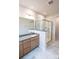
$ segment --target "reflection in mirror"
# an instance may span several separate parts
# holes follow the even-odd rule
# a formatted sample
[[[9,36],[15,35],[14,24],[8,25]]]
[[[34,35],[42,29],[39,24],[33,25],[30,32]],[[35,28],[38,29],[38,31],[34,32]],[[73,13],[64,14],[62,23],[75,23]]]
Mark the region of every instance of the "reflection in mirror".
[[[34,28],[34,20],[32,19],[28,19],[23,17],[19,17],[19,33],[20,35],[24,34],[28,34],[30,32],[27,30],[33,30]]]

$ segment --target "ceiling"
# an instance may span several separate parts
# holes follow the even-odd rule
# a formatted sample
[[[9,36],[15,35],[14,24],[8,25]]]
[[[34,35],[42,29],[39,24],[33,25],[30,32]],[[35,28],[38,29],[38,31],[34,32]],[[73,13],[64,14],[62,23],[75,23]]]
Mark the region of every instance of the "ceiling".
[[[49,5],[48,2],[49,1],[51,0],[19,0],[20,7],[22,4],[22,6],[27,7],[35,11],[40,13],[41,14],[46,16],[50,16],[54,15],[59,14],[59,0],[53,0],[53,4]]]

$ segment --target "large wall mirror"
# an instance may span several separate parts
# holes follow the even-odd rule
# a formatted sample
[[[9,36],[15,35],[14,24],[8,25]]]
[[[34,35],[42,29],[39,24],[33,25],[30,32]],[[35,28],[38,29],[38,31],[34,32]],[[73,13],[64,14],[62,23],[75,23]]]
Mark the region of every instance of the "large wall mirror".
[[[22,35],[20,34],[24,34],[28,33],[28,30],[33,30],[34,28],[34,20],[32,19],[28,19],[23,17],[19,17],[19,34]]]

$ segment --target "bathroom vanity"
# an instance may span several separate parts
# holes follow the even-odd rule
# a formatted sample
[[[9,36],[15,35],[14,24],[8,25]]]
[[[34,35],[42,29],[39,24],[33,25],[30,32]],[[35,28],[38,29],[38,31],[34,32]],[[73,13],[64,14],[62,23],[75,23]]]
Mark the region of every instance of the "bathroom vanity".
[[[39,46],[39,35],[35,33],[36,34],[27,35],[23,36],[25,35],[19,37],[19,56],[20,58],[30,52],[34,49]]]

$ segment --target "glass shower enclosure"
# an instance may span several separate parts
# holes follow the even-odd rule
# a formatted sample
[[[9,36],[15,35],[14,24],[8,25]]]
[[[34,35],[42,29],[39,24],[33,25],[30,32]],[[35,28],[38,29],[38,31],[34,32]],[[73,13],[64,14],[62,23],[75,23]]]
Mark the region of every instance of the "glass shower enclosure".
[[[46,33],[46,41],[47,43],[51,41],[52,39],[52,37],[53,33],[52,35],[53,30],[53,26],[52,28],[53,22],[46,20],[35,20],[35,29],[41,31],[45,31]]]

